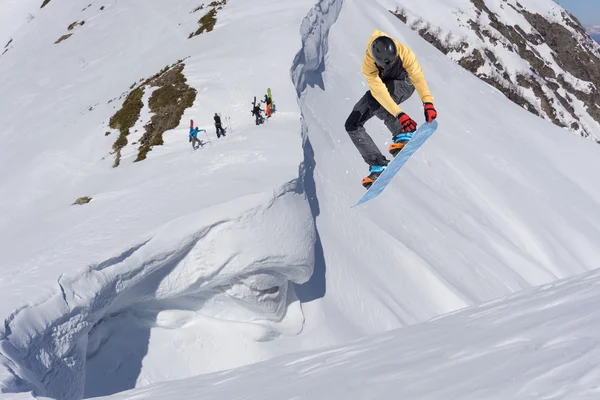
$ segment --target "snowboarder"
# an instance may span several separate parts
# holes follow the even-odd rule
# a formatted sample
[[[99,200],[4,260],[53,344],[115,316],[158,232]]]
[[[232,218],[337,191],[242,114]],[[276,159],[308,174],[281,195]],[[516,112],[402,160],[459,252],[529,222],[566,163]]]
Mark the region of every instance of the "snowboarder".
[[[433,104],[434,98],[430,92],[422,70],[412,50],[380,30],[375,30],[370,36],[362,65],[362,72],[370,88],[356,104],[345,123],[345,128],[364,160],[370,167],[368,176],[363,179],[362,185],[368,189],[388,165],[389,161],[380,151],[364,128],[365,123],[374,116],[382,120],[391,133],[393,142],[388,150],[394,158],[411,138],[417,127],[417,123],[406,114],[398,105],[410,98],[416,89],[424,106],[425,119],[429,124],[438,117]]]
[[[266,104],[265,113],[267,118],[270,118],[271,116],[271,109],[272,101],[270,97],[266,94],[265,95],[264,100],[261,100],[261,103],[265,103]]]
[[[204,143],[200,140],[197,137],[198,133],[201,132],[205,132],[207,131],[203,129],[201,130],[197,127],[194,128],[190,127],[189,140],[192,144],[192,146],[196,151],[199,147],[203,147]]]
[[[223,136],[227,136],[225,134],[225,130],[223,129],[220,116],[219,116],[216,112],[214,116],[215,126],[216,130],[217,138],[220,138],[221,134]]]
[[[256,125],[260,125],[260,124],[264,123],[264,119],[260,113],[264,111],[261,109],[259,104],[254,103],[254,105],[252,111],[251,111],[255,118]]]

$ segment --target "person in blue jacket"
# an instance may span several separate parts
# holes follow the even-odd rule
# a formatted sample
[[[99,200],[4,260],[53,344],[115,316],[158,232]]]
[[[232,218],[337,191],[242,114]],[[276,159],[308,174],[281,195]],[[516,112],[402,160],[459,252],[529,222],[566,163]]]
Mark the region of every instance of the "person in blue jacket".
[[[198,133],[201,132],[206,132],[206,130],[196,127],[194,128],[190,128],[189,138],[189,142],[191,142],[194,149],[195,151],[199,147],[203,146],[205,144],[197,138]]]

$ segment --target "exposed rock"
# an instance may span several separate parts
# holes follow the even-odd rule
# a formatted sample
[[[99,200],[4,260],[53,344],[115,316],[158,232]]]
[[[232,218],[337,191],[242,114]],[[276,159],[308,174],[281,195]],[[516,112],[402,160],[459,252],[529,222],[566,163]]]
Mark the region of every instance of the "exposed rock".
[[[83,197],[81,197],[76,200],[72,205],[81,205],[89,203],[92,199],[91,197],[87,196]]]
[[[474,73],[478,73],[477,72],[481,66],[485,65],[485,61],[481,53],[478,49],[474,49],[472,53],[468,56],[464,57],[459,61],[459,65],[468,70]]]
[[[469,0],[474,8],[466,9],[455,8],[456,28],[465,32],[470,42],[459,52],[449,46],[440,28],[418,15],[411,14],[409,3],[403,9],[393,13],[430,43],[459,64],[502,92],[510,99],[535,114],[547,118],[555,124],[577,132],[583,136],[593,136],[596,140],[600,138],[600,47],[587,34],[575,17],[555,6],[549,11],[552,21],[539,14],[539,7],[528,10],[517,0]],[[507,49],[527,62],[528,68],[524,69],[513,61],[503,60],[504,54],[498,48]],[[582,113],[578,100],[585,104],[586,112]],[[515,88],[517,84],[530,90],[525,91]],[[472,50],[464,52],[471,44]]]

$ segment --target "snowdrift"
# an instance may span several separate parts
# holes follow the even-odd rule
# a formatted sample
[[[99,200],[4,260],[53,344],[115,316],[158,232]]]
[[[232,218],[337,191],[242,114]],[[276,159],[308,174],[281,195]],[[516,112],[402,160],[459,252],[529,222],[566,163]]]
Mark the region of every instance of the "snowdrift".
[[[439,318],[434,321],[374,336],[342,346],[290,355],[237,369],[135,390],[109,397],[114,400],[179,398],[228,399],[257,399],[272,398],[323,399],[342,398],[354,400],[376,397],[382,399],[428,399],[452,398],[464,400],[487,399],[491,400],[544,398],[561,399],[593,399],[598,397],[600,389],[598,382],[600,375],[598,335],[600,320],[597,304],[600,300],[600,273],[588,274],[532,289]]]
[[[303,328],[304,317],[292,284],[307,282],[314,268],[315,225],[304,188],[301,127],[295,92],[288,72],[299,43],[297,29],[311,3],[272,7],[272,14],[251,17],[255,6],[264,10],[268,3],[247,5],[236,1],[219,11],[214,31],[188,40],[188,34],[198,28],[197,4],[189,1],[173,4],[158,1],[128,6],[81,3],[81,7],[52,2],[14,36],[14,46],[0,61],[3,112],[0,134],[5,143],[0,153],[2,167],[0,214],[1,250],[0,307],[4,322],[0,331],[0,389],[3,393],[32,391],[36,395],[69,400],[109,394],[144,384],[228,368],[257,360],[250,346],[284,335],[297,335]],[[123,100],[123,90],[182,58],[187,82],[199,91],[194,106],[186,111],[179,127],[164,134],[164,145],[154,148],[143,162],[133,163],[138,134],[132,133],[119,167],[114,169],[110,152],[115,133],[105,136],[108,120]],[[277,117],[257,128],[249,111],[253,96],[259,97],[271,86],[278,109]],[[191,151],[186,128],[193,117],[197,125],[208,130],[210,142],[196,152]],[[270,44],[272,53],[256,54],[256,45],[267,42],[272,32],[265,28],[278,14],[284,38]],[[217,110],[227,117],[228,137],[215,139],[211,118]],[[54,41],[72,21],[83,18],[87,21],[68,39],[56,45]],[[86,194],[93,200],[84,206],[71,206],[72,201]],[[142,127],[149,117],[147,108],[132,131]],[[31,58],[32,52],[44,60],[43,68]],[[27,135],[21,134],[24,119],[30,121]],[[163,367],[166,356],[173,362],[168,370]]]

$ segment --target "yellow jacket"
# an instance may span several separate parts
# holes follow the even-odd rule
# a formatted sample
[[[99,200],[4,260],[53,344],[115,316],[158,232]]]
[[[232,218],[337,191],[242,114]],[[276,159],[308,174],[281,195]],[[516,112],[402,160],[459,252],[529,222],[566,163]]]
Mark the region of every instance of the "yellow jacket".
[[[385,33],[379,30],[374,30],[367,44],[367,50],[362,65],[362,71],[370,88],[370,91],[374,98],[391,114],[396,116],[402,112],[402,109],[395,103],[379,75],[379,71],[376,65],[371,52],[371,47],[372,43],[377,37],[384,36],[390,37],[396,45],[398,53],[408,74],[408,76],[419,95],[423,103],[429,102],[433,102],[434,98],[430,92],[421,67],[417,60],[415,55],[412,50]]]

